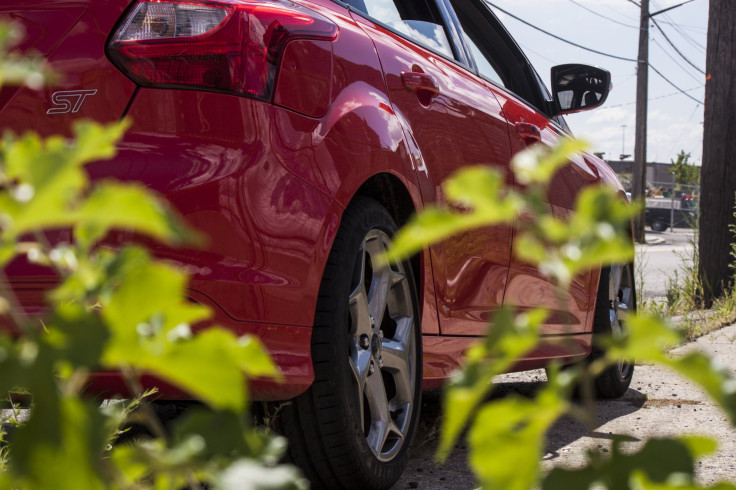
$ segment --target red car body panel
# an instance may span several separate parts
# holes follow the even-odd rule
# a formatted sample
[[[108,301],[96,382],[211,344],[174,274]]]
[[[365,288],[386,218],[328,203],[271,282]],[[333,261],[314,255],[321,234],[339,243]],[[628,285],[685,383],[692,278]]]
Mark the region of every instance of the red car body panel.
[[[374,41],[380,57],[390,97],[395,111],[400,114],[407,137],[421,150],[413,153],[423,201],[427,203],[443,203],[441,184],[455,172],[467,165],[490,165],[509,175],[510,150],[505,121],[500,106],[490,91],[485,90],[480,78],[452,63],[366,19],[359,18],[359,22]],[[433,268],[440,330],[443,335],[480,335],[487,330],[488,320],[502,303],[511,252],[511,227],[494,227],[465,233],[429,248]],[[424,93],[407,90],[403,78],[405,73],[419,73],[436,83],[439,94],[431,99],[423,100]]]
[[[139,181],[166,198],[192,226],[208,237],[204,249],[174,249],[153,244],[155,255],[185,267],[191,276],[190,298],[214,308],[213,324],[260,336],[286,377],[282,384],[257,379],[251,388],[254,400],[285,400],[306,391],[313,379],[309,340],[322,273],[346,206],[367,187],[389,182],[406,197],[406,216],[430,203],[443,203],[441,183],[459,168],[469,165],[490,165],[506,173],[509,185],[515,185],[508,166],[512,155],[528,145],[516,132],[516,122],[528,122],[540,128],[543,142],[552,144],[564,135],[549,119],[522,101],[464,68],[329,0],[298,1],[333,22],[340,31],[335,40],[296,39],[285,46],[271,102],[201,90],[140,88],[110,62],[105,54],[108,39],[130,2],[47,1],[41,6],[29,6],[5,0],[0,3],[0,16],[20,21],[28,30],[22,49],[33,48],[63,75],[58,84],[36,92],[29,88],[3,88],[0,98],[0,126],[18,133],[32,129],[42,134],[69,134],[72,122],[84,118],[105,122],[127,117],[132,123],[114,159],[88,166],[91,178]],[[425,387],[438,386],[460,367],[465,349],[489,328],[489,319],[500,305],[553,308],[542,345],[518,364],[517,369],[542,367],[552,359],[575,360],[590,352],[598,271],[578,276],[564,308],[560,309],[550,283],[534,268],[520,262],[512,256],[513,226],[498,226],[460,235],[421,254],[416,271],[422,316]],[[579,188],[601,182],[620,187],[610,169],[596,158],[585,156],[576,159],[554,179],[548,202],[557,215],[569,213]],[[43,293],[55,283],[51,272],[18,259],[6,271],[27,312],[39,315],[43,310]],[[107,395],[127,392],[116,373],[96,373],[89,390]],[[64,107],[54,93],[92,89],[75,112],[46,114],[50,109]],[[407,89],[413,75],[437,94]],[[162,386],[162,394],[173,399],[184,395],[174,387]],[[62,232],[54,241],[71,240]]]

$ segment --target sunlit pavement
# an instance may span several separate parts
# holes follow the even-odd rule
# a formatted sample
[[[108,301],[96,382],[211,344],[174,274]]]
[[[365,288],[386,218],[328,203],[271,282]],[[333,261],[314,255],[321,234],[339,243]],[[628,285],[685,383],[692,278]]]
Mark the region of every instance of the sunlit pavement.
[[[647,245],[637,245],[636,250],[637,273],[636,277],[640,295],[643,294],[643,298],[665,297],[669,284],[674,281],[681,282],[683,275],[686,274],[685,268],[691,265],[693,251],[694,229],[674,229],[674,231],[656,232],[646,232]]]

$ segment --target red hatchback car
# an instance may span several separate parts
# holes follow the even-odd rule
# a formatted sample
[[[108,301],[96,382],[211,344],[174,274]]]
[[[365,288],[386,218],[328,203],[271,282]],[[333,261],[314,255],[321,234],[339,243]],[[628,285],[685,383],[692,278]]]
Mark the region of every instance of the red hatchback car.
[[[553,68],[551,95],[514,41],[482,0],[106,0],[48,0],[36,2],[0,1],[0,15],[25,25],[26,37],[21,49],[43,56],[62,77],[61,84],[42,91],[6,86],[0,94],[0,125],[11,130],[69,134],[72,122],[86,117],[103,123],[127,117],[133,122],[113,161],[89,165],[91,177],[140,181],[167,198],[191,225],[210,236],[207,250],[157,249],[157,255],[185,265],[191,272],[190,298],[214,308],[217,323],[260,337],[285,375],[286,383],[256,382],[251,391],[255,400],[293,400],[281,411],[294,458],[316,486],[382,488],[392,485],[404,468],[418,419],[422,389],[440,386],[460,365],[465,349],[486,331],[494,311],[503,305],[522,309],[543,306],[554,310],[544,329],[543,343],[517,369],[541,368],[553,359],[571,363],[592,353],[592,334],[620,329],[618,311],[634,307],[631,265],[596,271],[577,277],[562,310],[550,282],[536,269],[513,258],[514,226],[487,228],[453,238],[393,267],[374,266],[399,227],[426,204],[443,201],[441,182],[462,166],[485,164],[506,171],[509,186],[516,186],[508,165],[513,155],[533,143],[552,144],[570,133],[561,114],[594,108],[606,100],[611,76],[603,70],[579,64]],[[582,187],[603,182],[625,194],[610,167],[591,155],[579,155],[555,177],[548,199],[553,212],[564,217]],[[43,291],[55,281],[51,271],[17,260],[7,272],[28,309],[40,306]],[[623,362],[597,380],[601,396],[618,396],[627,389],[634,367]],[[101,393],[125,392],[115,373],[97,373],[92,389]],[[163,393],[170,398],[182,396],[173,389]]]

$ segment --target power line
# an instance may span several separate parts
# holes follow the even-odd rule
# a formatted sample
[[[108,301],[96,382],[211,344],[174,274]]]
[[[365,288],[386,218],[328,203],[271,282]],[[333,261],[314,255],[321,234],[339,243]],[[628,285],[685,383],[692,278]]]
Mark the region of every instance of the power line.
[[[684,66],[665,49],[665,47],[660,44],[657,40],[653,38],[652,40],[662,51],[669,59],[684,71],[689,77],[698,82],[702,82],[702,77],[698,77],[694,75],[689,71],[690,69]]]
[[[672,154],[677,144],[682,138],[682,137],[687,129],[693,117],[696,113],[699,107],[696,103],[696,105],[690,116],[684,126],[680,134],[676,137],[668,154]]]
[[[604,2],[601,2],[601,5],[596,5],[596,7],[601,7],[606,9],[617,14],[618,15],[634,22],[638,22],[639,19],[626,14],[622,12],[618,9],[612,7],[608,5]]]
[[[660,32],[664,37],[665,39],[670,45],[677,53],[682,58],[691,66],[704,75],[705,75],[705,71],[701,69],[696,65],[681,52],[670,39],[659,25],[656,20],[652,18],[651,19],[655,26]]]
[[[681,25],[673,21],[673,20],[668,13],[664,13],[662,16],[665,20],[659,22],[669,24],[676,31],[689,43],[693,46],[700,50],[701,52],[705,53],[706,47],[699,43],[683,30]],[[653,0],[653,4],[657,7],[657,2]],[[705,29],[700,32],[705,32],[708,30]]]
[[[551,33],[537,26],[532,24],[517,16],[503,9],[490,1],[486,0],[486,3],[507,15],[528,26],[560,41],[584,50],[607,57],[620,60],[637,63],[637,60],[614,55],[589,48],[573,42]]]
[[[698,26],[687,25],[675,22],[670,19],[668,15],[665,15],[664,17],[671,20],[661,21],[661,23],[673,26],[677,29],[686,29],[699,32],[704,34],[707,32],[707,28],[702,27]]]
[[[649,67],[670,85],[677,89],[681,93],[692,100],[704,106],[703,102],[693,97],[687,93],[682,89],[676,85],[658,70],[650,63]]]
[[[631,102],[613,105],[607,105],[596,110],[599,111],[628,106],[637,104],[635,100]],[[671,97],[677,95],[681,95],[681,91],[678,91],[655,97],[649,98],[646,100],[651,101],[658,100]],[[684,92],[690,92],[703,89],[703,85],[684,90]]]
[[[505,10],[488,0],[485,0],[487,4],[495,8],[501,12],[532,28],[560,41],[574,46],[584,50],[615,59],[637,63],[637,60],[614,55],[589,48],[567,40],[541,28]],[[704,103],[693,97],[671,81],[649,62],[648,66],[667,82],[681,93],[692,100],[702,105]],[[635,3],[634,0],[627,0],[633,3]]]
[[[702,44],[697,41],[684,30],[684,26],[675,22],[672,22],[670,17],[666,13],[663,18],[667,20],[660,20],[660,23],[669,25],[692,46],[704,54],[706,51],[706,47]],[[707,29],[700,31],[704,36],[707,32]]]
[[[569,0],[570,2],[587,11],[597,16],[622,26],[634,29],[639,30],[639,27],[628,24],[614,19],[599,13],[594,10],[589,8],[575,0]]]

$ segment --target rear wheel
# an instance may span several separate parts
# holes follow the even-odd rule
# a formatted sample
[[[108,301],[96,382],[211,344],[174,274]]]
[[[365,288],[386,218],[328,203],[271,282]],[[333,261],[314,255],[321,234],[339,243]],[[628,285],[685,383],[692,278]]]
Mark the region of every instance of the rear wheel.
[[[594,334],[602,335],[622,336],[626,327],[626,316],[635,311],[635,296],[632,265],[615,265],[608,268],[602,269],[594,320]],[[621,360],[608,368],[595,379],[597,393],[600,398],[617,398],[623,395],[628,389],[633,376],[634,366],[633,361]],[[595,346],[591,358],[601,357],[604,353]]]
[[[601,269],[600,279],[594,315],[594,341],[603,336],[618,336],[622,335],[626,327],[625,319],[628,314],[635,312],[635,293],[634,289],[632,265],[617,265]],[[598,398],[609,399],[617,398],[623,395],[628,389],[633,376],[634,364],[629,361],[620,361],[610,366],[594,379],[595,394]],[[581,362],[589,363],[603,356],[606,352],[594,345],[590,356]],[[568,368],[574,365],[565,365],[562,369]]]
[[[409,447],[416,428],[421,400],[421,337],[417,299],[411,269],[408,263],[377,267],[378,259],[388,247],[397,228],[388,212],[376,201],[358,196],[346,210],[325,270],[320,289],[311,344],[315,378],[312,387],[283,409],[283,423],[293,460],[302,468],[314,487],[339,488],[388,488],[399,478],[406,465]]]

